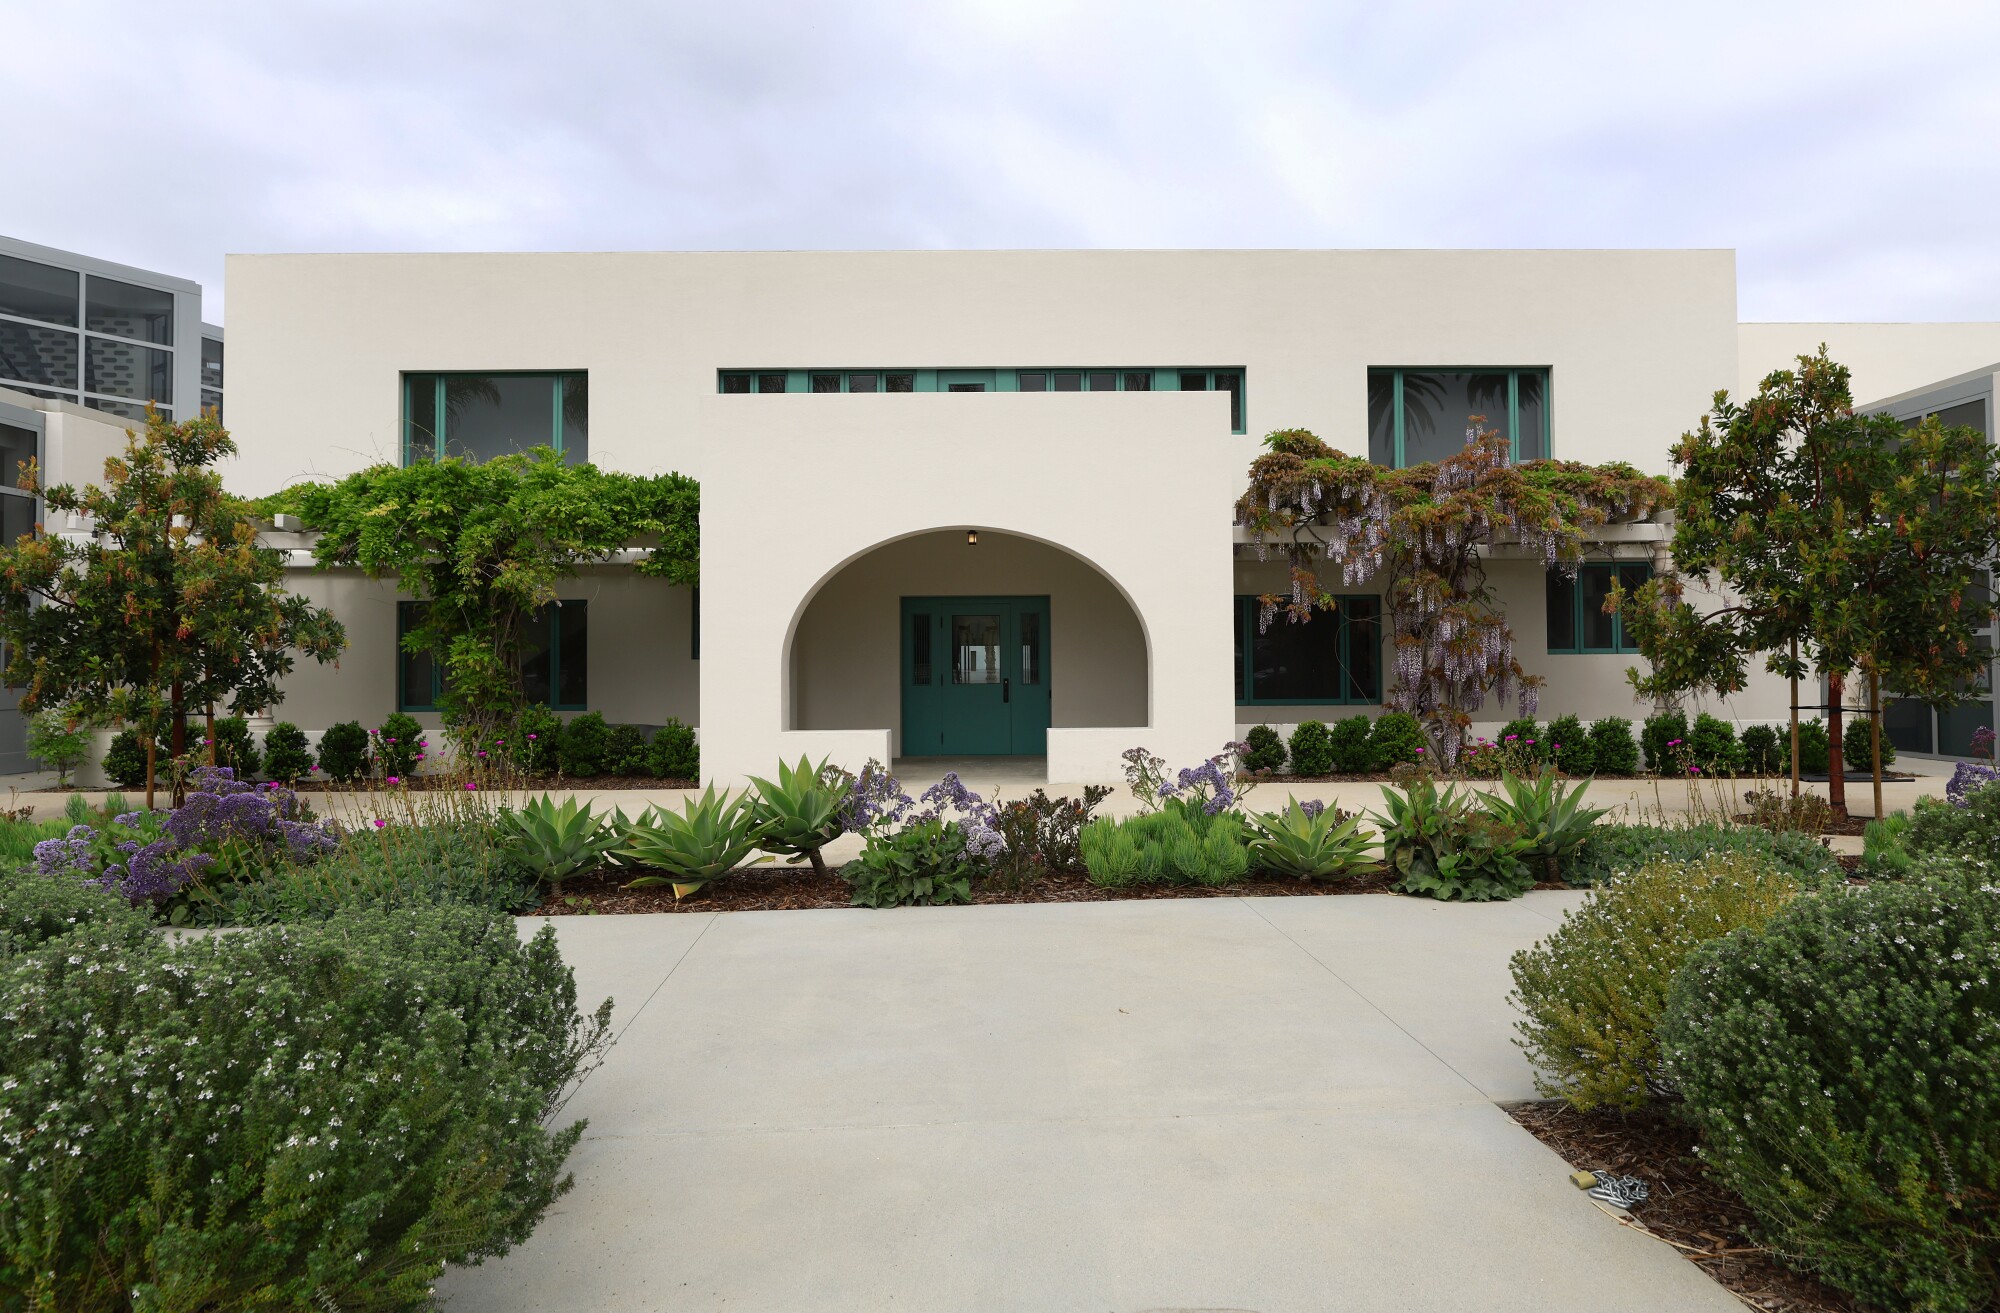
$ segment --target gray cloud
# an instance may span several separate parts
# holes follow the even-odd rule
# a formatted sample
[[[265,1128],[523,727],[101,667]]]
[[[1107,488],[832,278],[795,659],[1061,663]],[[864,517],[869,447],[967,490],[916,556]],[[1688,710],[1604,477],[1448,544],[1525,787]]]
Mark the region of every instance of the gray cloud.
[[[2000,8],[1989,4],[1587,4],[987,3],[513,3],[56,3],[3,0],[0,27],[9,34],[10,120],[0,232],[201,279],[220,314],[223,252],[289,250],[1173,246],[1735,246],[1739,252],[1745,318],[1999,319],[2000,92],[1981,56],[2000,42]]]

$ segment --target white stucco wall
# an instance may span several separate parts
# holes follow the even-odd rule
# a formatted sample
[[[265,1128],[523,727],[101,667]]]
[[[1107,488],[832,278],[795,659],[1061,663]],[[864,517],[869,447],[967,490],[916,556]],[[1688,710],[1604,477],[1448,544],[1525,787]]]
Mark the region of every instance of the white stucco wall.
[[[1186,764],[1216,751],[1233,730],[1232,635],[1219,607],[1230,590],[1230,501],[1241,473],[1238,456],[1213,436],[1227,404],[1222,394],[1076,394],[1051,407],[1040,394],[779,396],[754,409],[717,395],[696,409],[700,430],[714,437],[704,481],[702,718],[705,774],[729,782],[766,769],[780,756],[829,755],[851,767],[890,754],[894,719],[847,730],[791,730],[789,651],[814,598],[850,564],[883,546],[923,534],[935,541],[973,527],[987,534],[1012,534],[1050,544],[1091,564],[1143,619],[1149,703],[1138,725],[1054,727],[1049,734],[1049,777],[1072,781],[1119,778],[1118,752],[1139,743]],[[927,566],[925,591],[972,593],[983,566]],[[884,626],[893,644],[896,619],[888,612],[852,623]],[[1008,467],[1037,472],[1034,478],[1005,477]],[[1135,422],[1111,424],[1113,411]]]
[[[1754,393],[1760,380],[1773,371],[1792,367],[1798,355],[1815,353],[1824,343],[1833,359],[1850,368],[1855,402],[1864,404],[2000,362],[2000,322],[1950,323],[1744,323],[1739,330],[1739,366],[1736,393],[1745,396]]]

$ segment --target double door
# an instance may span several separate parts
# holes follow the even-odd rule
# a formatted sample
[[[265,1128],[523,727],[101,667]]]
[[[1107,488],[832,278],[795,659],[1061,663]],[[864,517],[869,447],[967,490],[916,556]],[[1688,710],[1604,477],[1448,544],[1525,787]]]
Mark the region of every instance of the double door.
[[[903,756],[1046,755],[1050,715],[1049,662],[1049,601],[1045,597],[905,597],[901,610],[902,752]]]

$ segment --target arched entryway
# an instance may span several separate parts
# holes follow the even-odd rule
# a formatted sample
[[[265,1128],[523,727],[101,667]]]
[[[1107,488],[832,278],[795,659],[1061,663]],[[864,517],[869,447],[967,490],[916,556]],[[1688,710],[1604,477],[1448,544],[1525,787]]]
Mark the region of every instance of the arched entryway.
[[[884,543],[846,562],[825,579],[794,620],[788,646],[786,730],[891,729],[894,754],[907,757],[1042,756],[1049,728],[1139,726],[1150,723],[1148,640],[1144,624],[1119,587],[1087,560],[1039,540],[982,526],[971,543],[966,528],[932,530]]]

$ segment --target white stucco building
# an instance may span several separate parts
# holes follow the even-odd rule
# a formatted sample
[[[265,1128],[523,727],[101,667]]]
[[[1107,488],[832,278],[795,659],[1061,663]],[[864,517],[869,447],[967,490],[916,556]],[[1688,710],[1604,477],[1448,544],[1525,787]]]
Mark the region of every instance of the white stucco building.
[[[1306,251],[278,255],[229,258],[231,487],[250,495],[444,451],[478,456],[541,443],[610,469],[691,474],[704,488],[700,593],[603,566],[565,585],[537,666],[536,697],[644,725],[675,717],[701,727],[705,773],[726,781],[790,757],[1044,756],[1055,781],[1116,779],[1119,751],[1137,744],[1189,763],[1251,726],[1379,711],[1390,671],[1365,585],[1335,619],[1257,633],[1246,598],[1282,586],[1281,564],[1256,560],[1230,510],[1266,431],[1305,427],[1340,449],[1411,464],[1456,447],[1472,411],[1512,435],[1518,456],[1623,462],[1666,475],[1669,447],[1711,404],[1824,341],[1855,371],[1857,397],[1889,397],[2000,359],[2000,325],[1739,324],[1732,251]],[[1594,603],[1618,571],[1641,577],[1664,547],[1664,527],[1609,526],[1575,582],[1548,579],[1537,562],[1495,552],[1488,566],[1528,671],[1547,677],[1539,714],[1643,716],[1623,677],[1636,658]],[[399,597],[392,584],[301,570],[296,583],[345,619],[352,645],[338,667],[300,669],[279,714],[308,728],[432,706],[429,665],[397,653]],[[1784,688],[1766,679],[1715,711],[1742,723],[1784,717]]]

